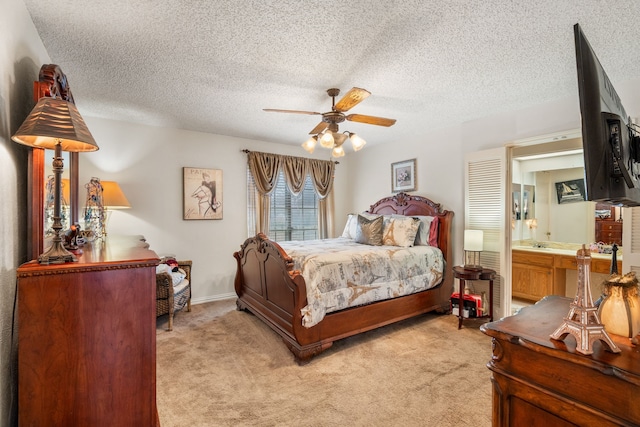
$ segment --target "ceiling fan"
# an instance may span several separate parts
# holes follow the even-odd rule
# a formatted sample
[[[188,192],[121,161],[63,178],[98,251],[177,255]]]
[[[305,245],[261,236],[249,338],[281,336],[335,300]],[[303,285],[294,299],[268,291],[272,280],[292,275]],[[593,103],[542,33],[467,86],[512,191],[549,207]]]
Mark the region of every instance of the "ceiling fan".
[[[313,136],[301,146],[310,153],[314,151],[316,143],[320,141],[321,146],[334,150],[331,154],[335,157],[345,156],[342,145],[347,139],[351,140],[354,151],[359,150],[367,143],[355,133],[347,132],[340,133],[338,124],[347,121],[357,122],[388,127],[394,125],[397,120],[386,118],[357,114],[344,114],[349,110],[368,97],[371,93],[365,89],[353,87],[336,103],[335,99],[341,91],[335,87],[327,90],[328,96],[332,98],[332,107],[330,111],[324,113],[309,111],[274,109],[264,109],[264,111],[271,112],[316,115],[322,115],[322,121],[308,133]]]

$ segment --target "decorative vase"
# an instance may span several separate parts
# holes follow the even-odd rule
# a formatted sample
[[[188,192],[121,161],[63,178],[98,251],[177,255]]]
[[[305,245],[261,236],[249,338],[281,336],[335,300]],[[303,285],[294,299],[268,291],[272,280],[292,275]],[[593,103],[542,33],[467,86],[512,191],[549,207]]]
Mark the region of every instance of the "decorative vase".
[[[613,274],[603,285],[603,292],[605,296],[599,308],[599,312],[601,321],[604,325],[606,331],[633,339],[640,333],[640,294],[638,288],[638,281],[635,276],[635,272],[630,272],[622,276]]]

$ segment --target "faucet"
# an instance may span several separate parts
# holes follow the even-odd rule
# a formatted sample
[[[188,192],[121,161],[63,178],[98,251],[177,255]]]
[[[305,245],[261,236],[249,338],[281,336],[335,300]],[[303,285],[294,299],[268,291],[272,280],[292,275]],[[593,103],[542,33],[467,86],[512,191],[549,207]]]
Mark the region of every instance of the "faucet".
[[[544,243],[538,242],[533,242],[532,245],[534,248],[546,248],[546,245]]]

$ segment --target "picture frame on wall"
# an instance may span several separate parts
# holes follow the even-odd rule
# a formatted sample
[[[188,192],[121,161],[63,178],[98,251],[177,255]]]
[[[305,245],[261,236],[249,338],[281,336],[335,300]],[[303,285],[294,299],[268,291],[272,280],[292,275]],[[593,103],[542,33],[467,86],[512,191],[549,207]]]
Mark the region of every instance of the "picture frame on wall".
[[[416,191],[416,159],[408,160],[397,162],[391,164],[392,188],[392,192],[409,191]]]
[[[558,204],[562,204],[567,203],[585,201],[586,199],[585,184],[583,179],[576,179],[572,180],[557,182],[555,184]]]
[[[211,169],[188,167],[183,167],[183,220],[214,220],[223,219],[223,171],[218,169]]]

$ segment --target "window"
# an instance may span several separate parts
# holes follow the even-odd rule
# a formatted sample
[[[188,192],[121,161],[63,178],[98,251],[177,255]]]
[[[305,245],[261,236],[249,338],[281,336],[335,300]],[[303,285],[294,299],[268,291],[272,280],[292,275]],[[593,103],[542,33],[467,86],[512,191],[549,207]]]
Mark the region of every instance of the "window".
[[[318,199],[309,175],[305,181],[305,186],[302,192],[297,196],[292,195],[286,185],[283,173],[281,171],[278,176],[276,187],[270,197],[270,207],[269,236],[272,240],[279,241],[304,240],[318,239]]]

